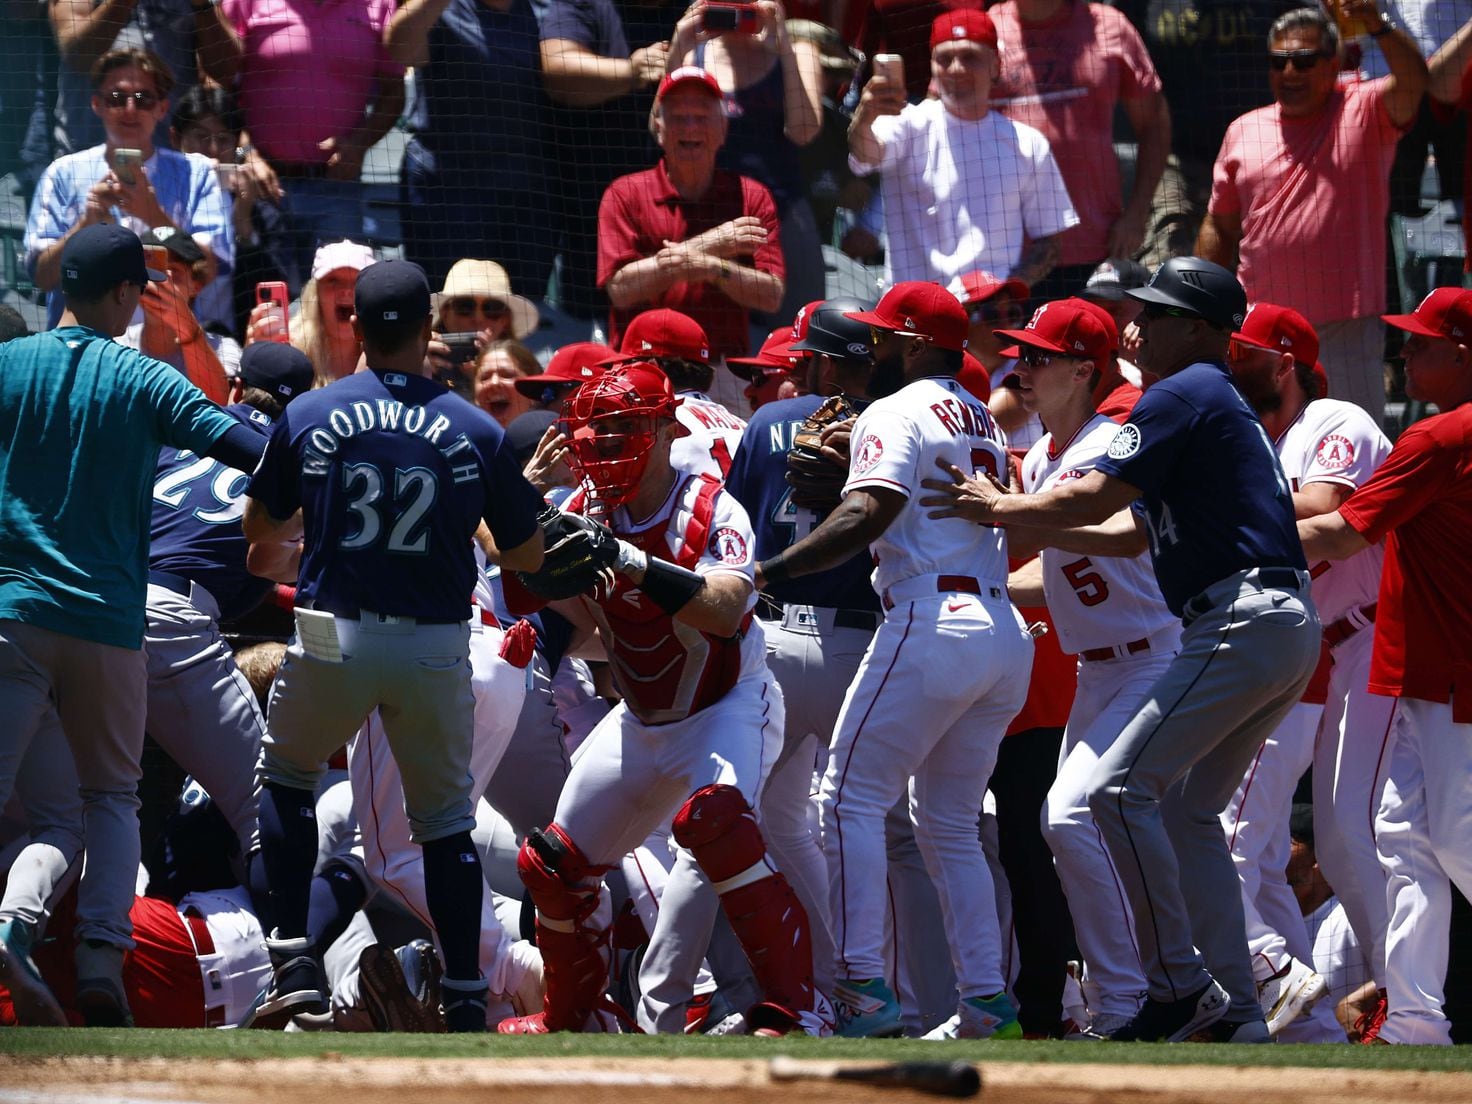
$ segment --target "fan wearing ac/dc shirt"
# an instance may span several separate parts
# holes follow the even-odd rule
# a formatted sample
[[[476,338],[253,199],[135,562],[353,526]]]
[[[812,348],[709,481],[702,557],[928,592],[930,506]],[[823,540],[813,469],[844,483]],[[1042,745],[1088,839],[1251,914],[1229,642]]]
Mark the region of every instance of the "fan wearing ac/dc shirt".
[[[444,1010],[450,1031],[484,1031],[488,989],[479,969],[479,925],[483,878],[469,830],[474,826],[470,772],[473,708],[468,655],[470,599],[475,578],[472,537],[484,519],[507,566],[534,570],[542,562],[541,497],[525,479],[497,424],[425,375],[424,358],[430,333],[430,291],[422,269],[410,262],[388,261],[363,269],[355,287],[354,331],[363,342],[369,368],[298,399],[277,424],[249,490],[243,529],[254,543],[304,538],[295,616],[297,629],[272,691],[260,767],[260,840],[276,927],[267,941],[275,974],[255,1009],[255,1025],[278,1023],[299,1011],[324,1012],[321,966],[308,952],[308,889],[317,848],[313,795],[323,760],[352,736],[368,713],[377,708],[399,765],[413,841],[423,847],[426,897],[444,958]]]
[[[744,509],[713,479],[682,472],[671,462],[671,447],[680,433],[671,381],[650,361],[622,365],[580,388],[564,412],[571,461],[594,500],[577,493],[566,508],[603,517],[618,543],[613,583],[558,605],[585,627],[597,623],[623,700],[592,730],[572,768],[550,825],[529,835],[517,863],[537,912],[537,940],[543,956],[547,996],[544,1012],[502,1022],[503,1034],[581,1031],[606,1008],[608,901],[602,876],[674,812],[672,835],[708,875],[766,999],[745,1011],[748,1029],[759,1034],[829,1034],[832,1011],[814,986],[807,916],[784,876],[772,867],[752,808],[780,747],[783,713],[780,692],[766,666],[763,634],[750,615],[754,600],[751,528]],[[527,601],[507,583],[507,597],[513,608]],[[709,932],[686,932],[688,939],[708,938]]]

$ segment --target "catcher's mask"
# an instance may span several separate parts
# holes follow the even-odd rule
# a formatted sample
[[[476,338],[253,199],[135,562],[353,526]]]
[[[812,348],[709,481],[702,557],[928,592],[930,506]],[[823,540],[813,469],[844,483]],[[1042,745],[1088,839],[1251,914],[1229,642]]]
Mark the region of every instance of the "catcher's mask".
[[[580,387],[563,408],[559,429],[570,443],[570,463],[601,505],[610,510],[628,501],[636,492],[648,464],[658,432],[664,420],[672,420],[678,402],[668,377],[651,361],[638,361],[612,367],[601,377]]]

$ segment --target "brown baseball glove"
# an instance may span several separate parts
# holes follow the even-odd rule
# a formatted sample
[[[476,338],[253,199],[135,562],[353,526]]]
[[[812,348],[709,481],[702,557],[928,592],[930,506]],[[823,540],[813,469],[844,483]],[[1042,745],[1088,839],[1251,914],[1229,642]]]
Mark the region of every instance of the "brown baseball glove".
[[[848,474],[848,434],[835,428],[857,417],[857,410],[844,395],[828,397],[797,429],[787,455],[786,482],[793,488],[792,497],[795,504],[825,515],[839,503]]]

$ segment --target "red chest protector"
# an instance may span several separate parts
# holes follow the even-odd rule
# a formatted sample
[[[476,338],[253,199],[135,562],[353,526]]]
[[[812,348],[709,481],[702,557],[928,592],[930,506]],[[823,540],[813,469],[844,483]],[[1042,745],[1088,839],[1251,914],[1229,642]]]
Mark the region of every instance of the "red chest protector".
[[[603,632],[617,684],[631,712],[646,724],[662,724],[684,719],[724,697],[740,677],[742,635],[720,639],[676,620],[621,575],[612,596],[587,606]],[[672,555],[667,538],[668,520],[656,523],[639,534],[617,534],[651,555],[693,570],[710,541],[715,500],[723,485],[711,476],[700,475],[701,487],[680,546]],[[682,483],[675,495],[682,502],[689,483]]]

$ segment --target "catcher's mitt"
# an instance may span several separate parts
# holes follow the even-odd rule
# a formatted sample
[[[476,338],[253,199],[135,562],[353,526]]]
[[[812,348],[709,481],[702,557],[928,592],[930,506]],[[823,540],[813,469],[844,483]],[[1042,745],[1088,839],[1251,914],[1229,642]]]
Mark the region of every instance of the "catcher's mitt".
[[[838,504],[848,473],[847,448],[836,451],[830,446],[828,453],[823,451],[825,431],[857,416],[857,410],[843,394],[827,398],[797,429],[787,455],[786,481],[793,489],[791,498],[795,504],[825,514]]]
[[[598,584],[612,585],[612,565],[617,557],[617,540],[609,529],[601,523],[577,514],[565,513],[549,506],[538,517],[544,536],[544,557],[542,565],[536,572],[515,572],[517,579],[530,592],[548,601],[569,598],[585,593]]]

